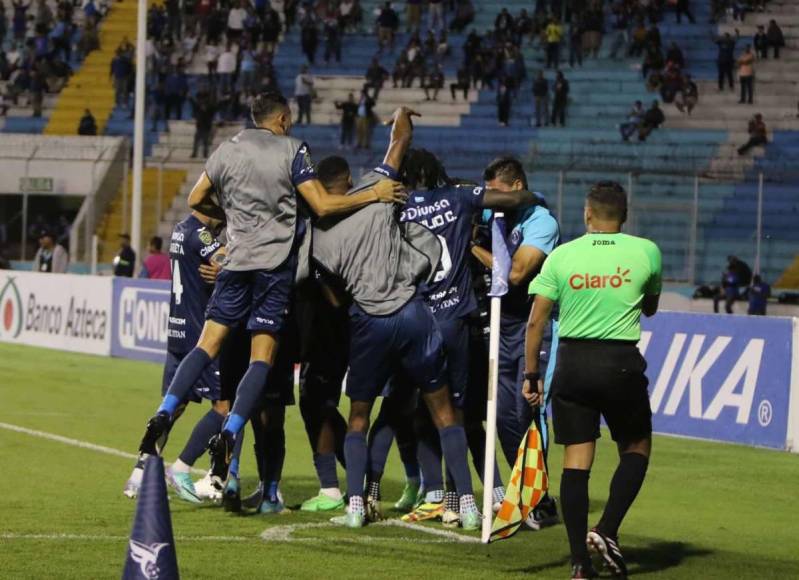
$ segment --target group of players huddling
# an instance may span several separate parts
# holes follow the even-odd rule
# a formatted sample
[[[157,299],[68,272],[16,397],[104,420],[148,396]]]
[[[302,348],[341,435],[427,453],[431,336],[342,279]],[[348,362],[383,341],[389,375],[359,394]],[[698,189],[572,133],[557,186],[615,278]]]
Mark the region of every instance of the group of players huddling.
[[[137,497],[145,457],[162,453],[171,428],[189,401],[210,400],[211,408],[199,421],[166,478],[181,499],[196,503],[220,496],[225,509],[278,513],[285,509],[279,486],[285,452],[285,407],[294,404],[294,366],[300,364],[300,407],[320,485],[319,494],[301,504],[304,511],[347,511],[331,521],[354,528],[382,519],[380,481],[392,441],[396,440],[406,475],[406,486],[394,509],[405,511],[404,521],[440,520],[446,526],[477,530],[482,520],[474,498],[468,453],[481,476],[486,459],[494,462],[494,501],[496,510],[505,495],[495,458],[484,458],[485,395],[487,379],[487,323],[485,313],[485,278],[492,265],[488,224],[495,209],[507,214],[507,243],[512,259],[509,293],[503,300],[499,365],[498,434],[505,459],[512,466],[529,423],[536,421],[548,447],[546,412],[553,362],[546,363],[557,342],[557,323],[547,319],[540,376],[525,373],[525,336],[531,301],[526,289],[559,242],[559,227],[541,194],[530,192],[521,162],[506,156],[489,163],[481,185],[449,178],[440,160],[427,150],[411,148],[413,110],[401,106],[393,115],[390,141],[383,162],[354,183],[347,161],[337,155],[312,164],[308,145],[288,135],[293,121],[286,99],[277,93],[264,93],[254,99],[251,112],[253,125],[217,147],[189,196],[190,215],[174,227],[170,245],[173,274],[162,403],[148,423],[139,448],[140,458],[124,489],[127,497]],[[240,499],[239,460],[246,423],[251,422],[260,484],[250,496]],[[547,495],[524,523],[535,530],[559,522],[555,501]],[[195,484],[190,469],[206,450],[211,454],[210,472]],[[351,405],[347,421],[337,411],[343,382]],[[532,380],[541,384],[543,396],[534,402],[521,388]],[[346,468],[347,498],[341,492],[336,470],[337,462]],[[382,395],[382,406],[370,430],[371,406]],[[225,229],[225,245],[217,238]]]

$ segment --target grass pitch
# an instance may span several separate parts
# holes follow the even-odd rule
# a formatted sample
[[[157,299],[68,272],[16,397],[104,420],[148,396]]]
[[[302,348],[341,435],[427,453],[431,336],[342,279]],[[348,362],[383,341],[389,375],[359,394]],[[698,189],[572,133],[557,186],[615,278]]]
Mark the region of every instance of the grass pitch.
[[[8,429],[8,424],[134,453],[143,427],[158,401],[161,368],[157,365],[2,344],[0,350],[0,463],[6,481],[0,503],[0,579],[98,579],[120,577],[135,505],[120,494],[133,462],[128,458]],[[799,578],[799,458],[785,453],[657,436],[648,479],[622,530],[622,544],[634,577],[688,579]],[[170,505],[181,574],[185,578],[489,578],[568,578],[568,547],[562,525],[536,533],[521,532],[509,540],[486,546],[391,526],[371,526],[358,531],[327,527],[328,516],[296,512],[274,516],[232,515],[212,506],[193,506],[173,498]],[[297,408],[287,417],[287,453],[282,488],[288,505],[296,505],[317,491],[311,456]],[[591,521],[599,517],[616,457],[611,441],[603,438],[591,482]],[[177,424],[165,456],[173,460],[202,409],[195,405]],[[402,486],[402,471],[394,449],[384,479],[386,513]],[[247,443],[242,464],[245,493],[255,486],[254,467]],[[561,450],[555,449],[551,461],[553,491],[558,492]]]

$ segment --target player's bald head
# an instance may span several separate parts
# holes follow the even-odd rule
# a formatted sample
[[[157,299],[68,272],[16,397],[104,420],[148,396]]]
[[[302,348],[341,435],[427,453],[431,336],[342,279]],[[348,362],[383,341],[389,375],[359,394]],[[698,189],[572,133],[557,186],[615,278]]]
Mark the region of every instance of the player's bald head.
[[[342,194],[347,192],[350,188],[352,183],[350,166],[345,158],[338,156],[330,156],[321,160],[317,165],[316,170],[319,180],[328,192],[334,194]]]
[[[627,196],[625,190],[618,182],[612,181],[600,181],[593,185],[586,196],[586,209],[590,211],[592,216],[601,221],[625,223],[627,215]]]
[[[260,127],[268,124],[273,121],[278,117],[288,115],[289,119],[291,115],[288,102],[284,96],[278,92],[274,91],[267,91],[256,96],[251,105],[251,117],[256,126]]]
[[[522,164],[517,158],[510,156],[503,156],[494,160],[488,165],[484,171],[483,179],[487,184],[491,183],[492,187],[501,186],[506,187],[496,187],[499,189],[515,189],[528,190],[528,184],[525,171]]]

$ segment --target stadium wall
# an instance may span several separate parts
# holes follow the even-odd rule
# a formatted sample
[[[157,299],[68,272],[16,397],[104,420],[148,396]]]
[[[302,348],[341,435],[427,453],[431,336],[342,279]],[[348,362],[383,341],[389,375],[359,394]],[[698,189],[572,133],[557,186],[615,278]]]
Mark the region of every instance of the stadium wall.
[[[799,452],[799,318],[725,316],[671,312],[663,312],[644,321],[640,348],[647,361],[655,430],[662,433]],[[170,282],[94,276],[43,274],[28,272],[5,271],[0,274],[0,341],[162,363],[166,348]]]

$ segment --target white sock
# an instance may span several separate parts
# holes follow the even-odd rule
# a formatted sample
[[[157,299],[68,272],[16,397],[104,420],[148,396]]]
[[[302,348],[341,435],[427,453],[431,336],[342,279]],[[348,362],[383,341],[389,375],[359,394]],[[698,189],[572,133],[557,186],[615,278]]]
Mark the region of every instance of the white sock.
[[[465,494],[460,497],[460,513],[467,513],[478,512],[474,496],[470,494]]]
[[[494,503],[502,503],[504,499],[505,495],[505,490],[504,486],[499,486],[494,488],[492,494]]]
[[[143,476],[143,469],[139,467],[135,467],[133,470],[129,479],[134,485],[141,485],[142,480]]]
[[[349,498],[349,506],[348,511],[351,513],[360,513],[361,515],[365,515],[365,510],[364,506],[363,497],[359,496],[353,496]]]
[[[426,493],[425,498],[425,503],[439,503],[443,502],[444,498],[444,490],[433,490],[435,491],[430,491]]]
[[[335,501],[340,501],[343,497],[343,495],[339,488],[321,488],[320,493]]]
[[[172,464],[172,471],[179,473],[188,473],[192,467],[183,462],[179,458]]]

